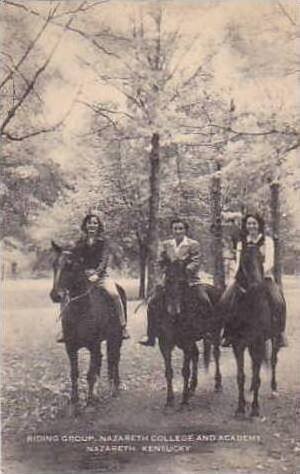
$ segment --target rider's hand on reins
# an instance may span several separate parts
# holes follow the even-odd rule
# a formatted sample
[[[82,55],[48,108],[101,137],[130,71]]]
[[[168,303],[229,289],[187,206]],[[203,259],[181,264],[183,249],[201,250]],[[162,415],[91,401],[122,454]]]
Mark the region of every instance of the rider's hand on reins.
[[[99,276],[95,273],[91,275],[88,277],[89,282],[95,283],[96,282],[99,280]]]

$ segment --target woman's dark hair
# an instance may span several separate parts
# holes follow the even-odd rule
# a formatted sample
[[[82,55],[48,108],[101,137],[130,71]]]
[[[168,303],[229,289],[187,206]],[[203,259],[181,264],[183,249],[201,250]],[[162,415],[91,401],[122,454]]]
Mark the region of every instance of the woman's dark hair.
[[[173,225],[178,223],[183,224],[186,232],[188,231],[189,227],[189,226],[186,221],[182,219],[178,217],[179,218],[173,218],[170,223],[170,227],[172,230]]]
[[[263,236],[264,238],[265,234],[265,223],[263,218],[257,213],[248,213],[243,217],[241,225],[241,235],[242,241],[246,240],[248,233],[246,226],[247,225],[247,221],[250,217],[255,219],[258,223],[258,230]]]
[[[96,214],[90,213],[91,214],[87,214],[84,218],[81,225],[81,229],[86,235],[87,233],[87,224],[91,219],[92,218],[96,218],[98,223],[98,229],[97,234],[98,236],[102,234],[104,231],[104,226],[100,219]]]

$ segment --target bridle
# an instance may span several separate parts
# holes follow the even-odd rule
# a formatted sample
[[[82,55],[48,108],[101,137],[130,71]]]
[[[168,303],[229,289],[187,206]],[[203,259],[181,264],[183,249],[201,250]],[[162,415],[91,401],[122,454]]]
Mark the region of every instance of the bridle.
[[[62,316],[65,311],[71,303],[79,300],[91,293],[92,289],[92,286],[87,289],[87,290],[80,294],[72,297],[70,297],[70,290],[65,288],[64,293],[64,304],[60,311],[58,315],[58,319],[61,319]],[[66,250],[62,252],[65,255],[69,255],[73,253],[67,250]]]
[[[91,287],[86,291],[76,296],[71,298],[69,294],[69,290],[66,290],[65,295],[65,303],[58,316],[58,319],[62,319],[61,318],[64,312],[71,303],[80,299],[88,295],[92,291],[92,287]]]

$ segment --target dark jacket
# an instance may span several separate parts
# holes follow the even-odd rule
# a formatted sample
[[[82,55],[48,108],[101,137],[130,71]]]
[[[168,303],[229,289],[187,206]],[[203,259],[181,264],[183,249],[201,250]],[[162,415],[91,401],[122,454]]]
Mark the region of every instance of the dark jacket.
[[[86,238],[81,238],[83,239],[78,240],[76,244],[74,249],[74,253],[82,264],[85,270],[90,270],[92,269],[96,271],[98,275],[103,275],[106,271],[108,263],[108,259],[109,255],[108,248],[106,241],[102,238],[98,238],[92,245],[89,245]]]

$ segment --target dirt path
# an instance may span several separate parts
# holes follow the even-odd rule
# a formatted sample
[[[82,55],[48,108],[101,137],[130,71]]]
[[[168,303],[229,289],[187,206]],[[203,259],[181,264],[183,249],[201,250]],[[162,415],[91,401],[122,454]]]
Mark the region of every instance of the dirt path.
[[[279,398],[270,399],[269,374],[265,369],[262,374],[261,403],[261,417],[255,420],[237,421],[233,416],[236,405],[235,363],[230,348],[222,351],[223,394],[213,392],[213,363],[208,374],[204,373],[200,356],[199,386],[188,410],[178,412],[182,384],[180,351],[174,351],[176,408],[167,414],[163,408],[165,397],[165,383],[161,356],[158,349],[144,348],[136,343],[145,330],[145,317],[143,308],[138,314],[134,314],[135,303],[130,303],[129,326],[132,339],[124,343],[122,355],[121,372],[126,388],[117,399],[111,399],[106,382],[106,360],[104,364],[101,382],[97,385],[101,403],[96,408],[86,409],[84,403],[86,387],[85,375],[88,355],[83,351],[80,359],[82,415],[76,419],[70,415],[68,406],[69,380],[69,369],[64,347],[54,343],[57,329],[54,316],[55,308],[48,300],[49,281],[28,281],[8,282],[5,289],[7,313],[4,320],[5,342],[2,367],[4,373],[2,422],[3,436],[3,473],[8,474],[118,472],[135,474],[146,473],[173,473],[178,474],[222,472],[231,473],[281,472],[296,473],[299,465],[300,441],[297,437],[296,420],[299,389],[299,351],[297,345],[300,334],[297,299],[300,284],[294,279],[288,279],[285,284],[289,308],[289,347],[281,352],[278,366]]]

